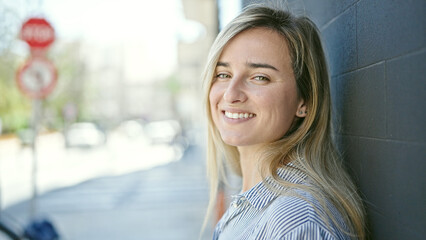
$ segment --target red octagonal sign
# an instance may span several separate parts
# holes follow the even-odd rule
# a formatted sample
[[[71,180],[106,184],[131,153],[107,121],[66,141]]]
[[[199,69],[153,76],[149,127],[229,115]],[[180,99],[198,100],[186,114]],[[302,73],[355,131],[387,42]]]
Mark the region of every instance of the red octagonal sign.
[[[20,35],[21,39],[27,42],[31,48],[44,48],[48,46],[53,42],[55,37],[54,34],[54,30],[52,26],[43,18],[30,18],[22,26]]]

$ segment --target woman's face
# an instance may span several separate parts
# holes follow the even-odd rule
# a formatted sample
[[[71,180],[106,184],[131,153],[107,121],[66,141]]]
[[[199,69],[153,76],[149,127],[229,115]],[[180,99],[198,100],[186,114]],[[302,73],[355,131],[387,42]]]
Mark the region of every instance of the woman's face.
[[[230,40],[223,50],[216,67],[215,73],[209,96],[212,117],[215,125],[219,131],[224,142],[234,146],[247,146],[273,142],[283,137],[290,127],[296,116],[305,117],[303,100],[299,99],[286,39],[277,33],[267,28],[254,28],[240,33]]]

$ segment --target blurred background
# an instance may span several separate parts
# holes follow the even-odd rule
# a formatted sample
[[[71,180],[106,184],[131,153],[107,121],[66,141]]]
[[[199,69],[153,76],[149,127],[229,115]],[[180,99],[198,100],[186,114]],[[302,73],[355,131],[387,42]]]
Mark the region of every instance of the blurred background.
[[[46,219],[53,223],[61,239],[196,239],[199,235],[208,199],[208,191],[204,165],[204,114],[202,106],[201,75],[209,48],[220,28],[241,10],[241,1],[191,0],[162,0],[156,1],[108,0],[0,0],[0,223],[20,233],[36,219]],[[17,88],[17,72],[33,54],[27,42],[19,38],[22,24],[33,17],[46,19],[55,30],[55,40],[43,54],[56,67],[58,74],[56,87],[45,98],[37,100],[27,96]],[[212,226],[209,225],[204,236],[209,240]],[[0,239],[9,239],[0,234]]]
[[[205,171],[205,123],[202,103],[201,74],[209,48],[220,29],[250,3],[279,2],[294,13],[308,16],[317,24],[322,36],[330,70],[336,142],[365,202],[367,213],[367,226],[370,239],[423,239],[426,233],[425,187],[426,155],[426,108],[418,104],[426,101],[426,85],[424,79],[426,68],[426,0],[397,1],[391,0],[371,1],[363,0],[152,0],[0,0],[0,240],[6,239],[5,226],[21,234],[43,219],[53,224],[62,239],[80,240],[139,239],[198,239],[208,201],[208,187]],[[42,100],[31,99],[18,89],[17,72],[33,55],[43,55],[56,67],[58,74],[56,87]],[[55,30],[55,40],[44,53],[33,51],[19,36],[23,23],[31,17],[46,18]],[[210,239],[215,222],[236,189],[225,187],[223,197],[200,239]]]

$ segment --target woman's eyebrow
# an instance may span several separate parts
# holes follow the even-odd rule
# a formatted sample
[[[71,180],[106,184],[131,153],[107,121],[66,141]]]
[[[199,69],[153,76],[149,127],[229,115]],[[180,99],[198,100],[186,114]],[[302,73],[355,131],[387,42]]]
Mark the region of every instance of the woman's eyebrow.
[[[266,68],[271,69],[276,71],[280,71],[277,68],[269,64],[263,63],[252,63],[248,62],[246,65],[251,68]],[[222,66],[223,67],[229,67],[230,65],[229,63],[225,62],[217,62],[217,63],[216,67]]]
[[[229,63],[223,62],[217,62],[217,63],[216,67],[220,66],[225,67],[229,67]]]
[[[276,71],[280,71],[278,69],[271,65],[264,63],[252,63],[248,62],[247,65],[251,68],[268,68]]]

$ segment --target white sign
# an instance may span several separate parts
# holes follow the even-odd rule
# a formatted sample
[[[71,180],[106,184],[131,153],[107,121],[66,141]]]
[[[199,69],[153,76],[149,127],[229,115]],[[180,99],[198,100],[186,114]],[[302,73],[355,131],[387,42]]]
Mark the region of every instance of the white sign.
[[[56,84],[57,80],[57,72],[55,66],[51,62],[46,59],[42,58],[33,58],[28,61],[22,68],[18,70],[17,80],[20,90],[30,97],[33,98],[42,98],[48,95],[54,88]]]

